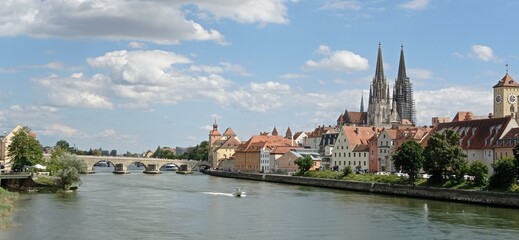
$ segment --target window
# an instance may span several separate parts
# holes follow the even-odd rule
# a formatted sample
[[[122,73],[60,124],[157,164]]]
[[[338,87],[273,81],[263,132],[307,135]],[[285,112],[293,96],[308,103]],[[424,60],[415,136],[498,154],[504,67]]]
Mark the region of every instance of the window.
[[[349,152],[348,155],[348,157],[351,157],[351,152]]]
[[[356,153],[354,153],[354,157],[356,157]]]

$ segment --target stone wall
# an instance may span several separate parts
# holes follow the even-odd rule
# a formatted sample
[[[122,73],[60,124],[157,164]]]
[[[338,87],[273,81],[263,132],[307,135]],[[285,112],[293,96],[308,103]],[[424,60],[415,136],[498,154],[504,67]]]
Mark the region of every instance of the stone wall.
[[[480,204],[505,207],[519,208],[519,194],[511,193],[463,190],[427,187],[381,183],[371,183],[351,181],[301,177],[283,175],[252,173],[213,171],[207,173],[214,176],[246,179],[260,181],[320,187],[372,193],[385,194],[422,198],[451,201]]]

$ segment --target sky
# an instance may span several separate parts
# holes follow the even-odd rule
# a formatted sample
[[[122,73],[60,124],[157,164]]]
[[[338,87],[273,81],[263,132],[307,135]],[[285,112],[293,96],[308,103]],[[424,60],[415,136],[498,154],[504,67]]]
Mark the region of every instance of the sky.
[[[221,133],[230,126],[243,141],[260,132],[270,132],[275,126],[282,135],[289,126],[293,132],[310,131],[321,125],[334,125],[339,115],[346,110],[359,111],[362,94],[366,110],[370,84],[375,72],[377,49],[381,43],[385,75],[391,87],[396,79],[400,50],[403,45],[408,76],[413,84],[418,125],[430,125],[432,116],[453,117],[459,111],[471,111],[476,115],[485,116],[492,112],[492,88],[508,71],[512,78],[519,80],[519,33],[516,25],[519,0],[500,0],[252,0],[19,0],[0,2],[0,131],[9,132],[18,124],[32,129],[43,146],[53,146],[62,139],[81,150],[100,148],[125,152],[140,153],[158,146],[181,147],[193,146],[207,139],[216,118]]]

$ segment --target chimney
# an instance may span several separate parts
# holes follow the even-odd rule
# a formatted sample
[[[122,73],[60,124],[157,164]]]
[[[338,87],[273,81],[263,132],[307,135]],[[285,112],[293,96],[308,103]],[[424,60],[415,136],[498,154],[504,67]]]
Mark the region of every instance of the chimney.
[[[489,113],[488,118],[491,119],[493,118],[493,114],[491,113]]]

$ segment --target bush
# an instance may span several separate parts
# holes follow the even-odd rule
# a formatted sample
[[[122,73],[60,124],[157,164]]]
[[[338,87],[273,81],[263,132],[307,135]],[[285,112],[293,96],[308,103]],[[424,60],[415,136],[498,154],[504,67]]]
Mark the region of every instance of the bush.
[[[343,174],[343,177],[345,177],[351,174],[352,174],[353,170],[352,172],[351,166],[347,166],[342,170]]]
[[[494,174],[490,177],[489,186],[490,189],[508,189],[514,184],[516,180],[514,158],[503,158],[491,165],[494,169]]]
[[[469,175],[474,177],[474,185],[478,186],[482,186],[486,184],[488,176],[488,168],[486,164],[481,161],[473,161],[469,166],[468,173]]]

